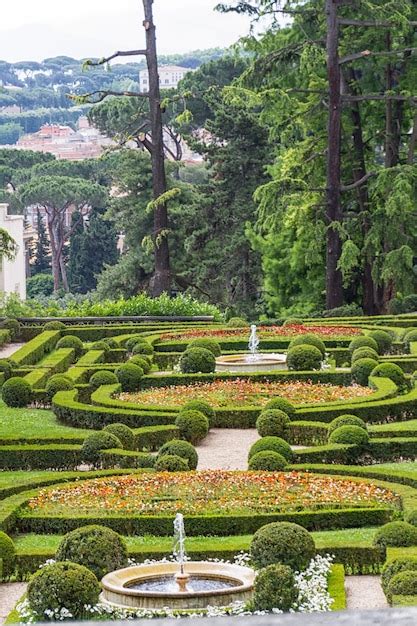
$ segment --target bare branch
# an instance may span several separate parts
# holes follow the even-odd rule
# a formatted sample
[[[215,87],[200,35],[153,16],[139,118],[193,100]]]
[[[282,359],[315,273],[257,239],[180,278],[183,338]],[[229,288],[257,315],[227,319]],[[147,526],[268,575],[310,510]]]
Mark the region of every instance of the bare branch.
[[[92,103],[97,104],[101,102],[109,96],[123,96],[143,98],[149,98],[149,94],[146,92],[138,92],[124,91],[118,92],[110,90],[98,90],[86,94],[82,96],[82,99],[86,101],[90,98],[97,96]]]
[[[343,100],[346,102],[353,102],[376,101],[388,101],[409,102],[410,104],[417,105],[417,96],[408,96],[384,94],[370,94],[358,96],[352,95],[343,96]]]
[[[417,48],[407,48],[388,51],[373,51],[367,50],[342,57],[339,61],[340,65],[359,59],[369,57],[386,57],[402,55],[406,54],[410,54],[417,51]]]
[[[127,51],[117,51],[113,54],[107,57],[102,58],[98,61],[94,61],[88,60],[86,63],[87,66],[100,66],[106,64],[112,60],[119,57],[138,56],[146,56],[147,53],[146,50],[131,50]]]
[[[396,25],[392,22],[379,21],[365,20],[357,20],[346,18],[339,18],[338,21],[341,26],[369,27],[374,28],[392,28]],[[409,22],[410,27],[417,27],[417,22],[413,21]]]
[[[370,178],[376,175],[376,172],[369,172],[360,179],[351,184],[343,186],[341,186],[341,191],[346,192],[346,191],[350,191],[358,188],[365,184]]]

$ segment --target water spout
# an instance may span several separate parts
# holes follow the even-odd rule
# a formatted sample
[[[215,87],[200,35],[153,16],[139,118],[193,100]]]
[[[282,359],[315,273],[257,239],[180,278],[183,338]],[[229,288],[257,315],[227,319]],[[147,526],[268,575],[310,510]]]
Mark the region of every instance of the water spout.
[[[260,341],[257,334],[257,327],[254,323],[250,326],[251,330],[248,347],[251,354],[251,359],[256,361],[257,357],[257,353]]]
[[[180,571],[176,574],[175,579],[178,585],[180,592],[187,592],[187,583],[189,580],[189,575],[184,572],[184,565],[186,560],[185,543],[185,538],[184,519],[182,513],[177,513],[174,522],[174,545],[173,552],[178,562]]]

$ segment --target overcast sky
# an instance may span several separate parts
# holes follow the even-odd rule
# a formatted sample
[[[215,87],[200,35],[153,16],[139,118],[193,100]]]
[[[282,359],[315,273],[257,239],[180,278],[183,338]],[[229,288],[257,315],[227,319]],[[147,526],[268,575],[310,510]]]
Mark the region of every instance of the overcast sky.
[[[8,61],[34,60],[39,61],[45,58],[60,55],[66,55],[78,58],[94,56],[100,57],[118,49],[139,48],[143,42],[142,22],[143,18],[141,0],[11,0],[3,3],[0,27],[0,59]],[[222,15],[213,10],[219,0],[155,0],[155,20],[157,27],[159,53],[175,53],[220,46],[226,47],[248,32],[248,18],[234,14]]]

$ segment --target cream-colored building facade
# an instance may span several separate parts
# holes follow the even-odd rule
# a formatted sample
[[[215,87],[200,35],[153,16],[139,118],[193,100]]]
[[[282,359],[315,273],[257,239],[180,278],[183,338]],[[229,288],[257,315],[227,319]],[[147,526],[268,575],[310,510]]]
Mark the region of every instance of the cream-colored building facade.
[[[11,261],[5,258],[0,258],[0,292],[8,294],[15,293],[19,295],[21,299],[26,299],[26,268],[25,247],[24,234],[25,228],[24,221],[24,217],[20,215],[8,215],[8,205],[0,203],[0,227],[8,232],[17,244],[17,252],[15,258]]]

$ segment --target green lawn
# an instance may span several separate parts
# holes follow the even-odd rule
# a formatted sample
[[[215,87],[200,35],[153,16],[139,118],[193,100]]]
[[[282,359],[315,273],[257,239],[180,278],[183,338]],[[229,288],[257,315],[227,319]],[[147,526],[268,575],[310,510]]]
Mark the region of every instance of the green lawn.
[[[400,462],[386,463],[368,466],[376,470],[381,469],[395,470],[404,471],[411,475],[415,473],[417,478],[417,461],[403,461],[405,462]]]

